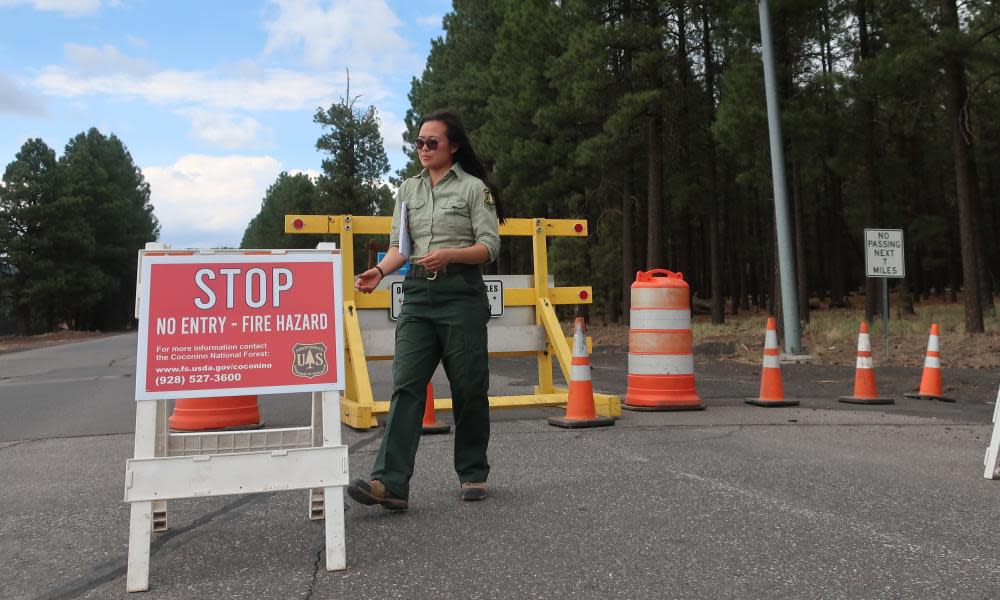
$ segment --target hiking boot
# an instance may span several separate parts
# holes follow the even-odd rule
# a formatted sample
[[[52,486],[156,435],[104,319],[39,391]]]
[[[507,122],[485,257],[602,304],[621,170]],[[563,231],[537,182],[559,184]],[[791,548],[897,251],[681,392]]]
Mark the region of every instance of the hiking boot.
[[[467,482],[462,484],[461,493],[461,499],[464,501],[479,501],[485,499],[487,495],[487,486],[485,482]]]
[[[388,491],[382,482],[378,480],[374,480],[367,481],[356,479],[347,486],[347,492],[350,497],[357,502],[364,505],[380,505],[389,510],[401,511],[409,509],[407,500],[398,498]]]

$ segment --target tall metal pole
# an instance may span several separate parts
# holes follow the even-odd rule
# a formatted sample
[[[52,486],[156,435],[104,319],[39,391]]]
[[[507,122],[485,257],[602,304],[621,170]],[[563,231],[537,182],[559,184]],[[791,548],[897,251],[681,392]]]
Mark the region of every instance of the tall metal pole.
[[[759,0],[759,12],[769,131],[779,264],[785,339],[785,350],[787,354],[802,354],[795,267],[788,206],[777,83],[768,0]]]

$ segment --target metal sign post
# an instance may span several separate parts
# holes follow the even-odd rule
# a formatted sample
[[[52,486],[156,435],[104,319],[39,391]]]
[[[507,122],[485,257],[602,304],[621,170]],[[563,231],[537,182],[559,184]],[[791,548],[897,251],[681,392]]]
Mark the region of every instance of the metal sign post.
[[[865,228],[865,237],[866,277],[882,279],[883,302],[884,352],[888,354],[889,338],[888,278],[905,278],[905,269],[903,231],[899,229],[871,229]]]

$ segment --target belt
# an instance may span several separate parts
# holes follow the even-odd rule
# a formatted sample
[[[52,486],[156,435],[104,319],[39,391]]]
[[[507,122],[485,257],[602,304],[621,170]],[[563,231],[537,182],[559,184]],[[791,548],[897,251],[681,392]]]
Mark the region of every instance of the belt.
[[[452,263],[446,266],[439,272],[432,272],[425,267],[416,263],[410,263],[409,270],[404,279],[423,279],[434,280],[443,275],[452,275],[468,271],[480,269],[478,265],[459,263]]]

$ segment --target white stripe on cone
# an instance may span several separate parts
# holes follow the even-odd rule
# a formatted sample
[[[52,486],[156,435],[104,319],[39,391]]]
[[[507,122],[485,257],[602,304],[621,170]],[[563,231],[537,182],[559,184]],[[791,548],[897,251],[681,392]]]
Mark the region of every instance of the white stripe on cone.
[[[765,337],[765,349],[778,349],[777,337],[777,333],[775,330],[767,329]]]
[[[634,375],[690,375],[694,373],[693,355],[649,355],[628,353],[628,373]]]
[[[573,357],[578,358],[587,358],[588,356],[587,352],[586,339],[581,327],[577,326],[574,336]]]
[[[870,339],[870,335],[867,333],[859,333],[858,351],[866,351],[870,352],[872,349]]]
[[[856,369],[874,369],[874,363],[872,357],[868,356],[857,356]]]
[[[763,358],[763,367],[765,368],[780,369],[780,364],[778,356],[770,355],[765,354]]]
[[[939,340],[939,336],[935,335],[930,335],[928,345],[927,352],[939,352],[940,350]]]
[[[690,311],[686,309],[631,309],[630,314],[630,328],[645,330],[691,330],[691,320]]]
[[[573,358],[578,359],[583,358],[587,364],[574,364],[570,366],[570,379],[573,381],[591,381],[591,374],[586,342],[586,337],[580,322],[577,322],[575,327],[573,351]]]
[[[934,368],[941,369],[940,357],[927,356],[925,357],[924,368]]]

